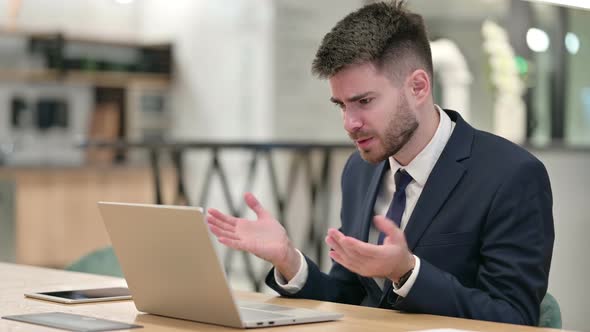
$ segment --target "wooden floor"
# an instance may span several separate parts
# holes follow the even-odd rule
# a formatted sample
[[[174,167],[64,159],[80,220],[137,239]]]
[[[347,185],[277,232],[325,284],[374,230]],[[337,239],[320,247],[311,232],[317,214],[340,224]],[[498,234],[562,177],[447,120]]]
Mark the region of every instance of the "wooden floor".
[[[149,167],[81,167],[77,168],[0,168],[0,179],[15,182],[14,216],[15,230],[15,254],[17,263],[60,268],[64,267],[83,255],[95,249],[109,245],[108,237],[102,224],[96,204],[97,201],[119,201],[139,203],[154,203],[154,191]],[[172,184],[171,171],[165,171],[165,184]],[[165,185],[165,198],[171,197],[172,189],[170,185]]]

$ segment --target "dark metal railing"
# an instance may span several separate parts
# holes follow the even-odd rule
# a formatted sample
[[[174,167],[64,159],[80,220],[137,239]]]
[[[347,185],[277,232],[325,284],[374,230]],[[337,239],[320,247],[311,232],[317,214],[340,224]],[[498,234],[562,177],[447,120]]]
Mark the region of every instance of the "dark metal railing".
[[[207,206],[211,191],[213,177],[217,176],[220,181],[222,194],[230,214],[240,217],[245,215],[247,208],[244,202],[238,203],[232,197],[232,183],[229,179],[220,156],[222,151],[248,151],[250,156],[246,171],[246,183],[242,192],[251,191],[255,183],[258,168],[261,162],[266,162],[272,195],[277,208],[277,219],[282,222],[288,233],[290,233],[286,215],[289,205],[292,201],[297,175],[304,172],[310,201],[309,219],[305,232],[305,248],[311,248],[311,252],[305,252],[321,263],[324,257],[323,239],[328,227],[331,198],[331,166],[336,152],[341,151],[349,153],[355,148],[349,143],[319,143],[273,142],[256,143],[252,142],[162,142],[90,141],[81,145],[85,148],[107,148],[120,150],[143,149],[148,151],[155,191],[155,204],[163,204],[162,181],[160,161],[163,154],[169,153],[176,176],[174,204],[187,205],[191,202],[187,196],[183,158],[186,152],[195,150],[208,151],[211,155],[197,202],[199,206]],[[278,151],[289,151],[290,158],[287,175],[287,184],[284,191],[280,191],[276,163],[272,153]],[[264,276],[256,275],[251,256],[243,251],[242,256],[249,282],[256,291],[261,290]],[[228,250],[224,258],[224,265],[228,274],[230,274],[235,251]],[[314,169],[312,161],[314,156],[318,156],[320,160],[319,172]]]

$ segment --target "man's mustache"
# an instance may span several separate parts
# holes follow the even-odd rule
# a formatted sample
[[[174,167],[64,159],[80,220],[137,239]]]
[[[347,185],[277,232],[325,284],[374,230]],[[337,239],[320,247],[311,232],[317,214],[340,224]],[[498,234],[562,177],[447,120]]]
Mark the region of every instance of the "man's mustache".
[[[374,136],[372,133],[363,131],[363,132],[348,133],[349,138],[354,141],[361,139],[370,137]]]

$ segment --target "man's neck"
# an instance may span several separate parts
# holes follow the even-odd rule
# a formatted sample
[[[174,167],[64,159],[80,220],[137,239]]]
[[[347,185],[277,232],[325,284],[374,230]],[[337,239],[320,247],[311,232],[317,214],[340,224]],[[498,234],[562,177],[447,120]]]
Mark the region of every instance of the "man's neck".
[[[411,139],[404,145],[404,147],[393,156],[398,163],[403,166],[407,166],[428,144],[432,139],[438,127],[440,120],[440,115],[437,108],[432,104],[431,110],[426,110],[424,118],[423,118]]]

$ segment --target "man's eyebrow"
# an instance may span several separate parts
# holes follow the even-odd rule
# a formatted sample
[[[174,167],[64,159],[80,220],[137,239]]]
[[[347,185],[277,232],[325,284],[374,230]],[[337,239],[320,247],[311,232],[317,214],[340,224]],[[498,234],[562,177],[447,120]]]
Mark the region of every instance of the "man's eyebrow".
[[[373,93],[372,91],[369,91],[364,93],[356,95],[351,97],[346,100],[348,102],[354,102],[365,98],[369,95]],[[342,101],[334,97],[331,97],[330,100],[333,103],[338,104],[342,104]]]
[[[330,101],[335,104],[342,104],[342,103],[339,99],[332,97],[330,97]]]

